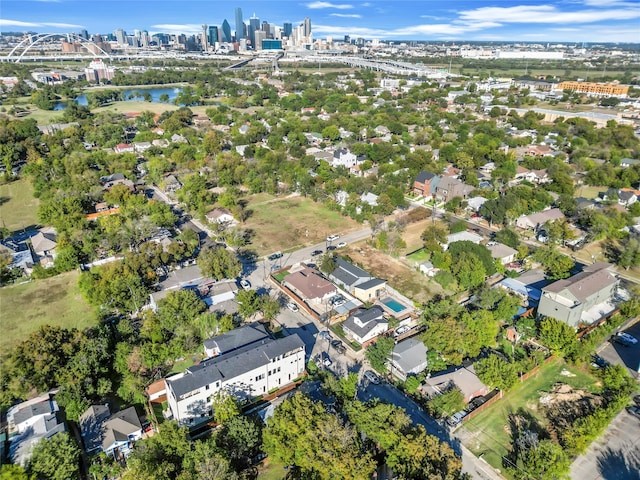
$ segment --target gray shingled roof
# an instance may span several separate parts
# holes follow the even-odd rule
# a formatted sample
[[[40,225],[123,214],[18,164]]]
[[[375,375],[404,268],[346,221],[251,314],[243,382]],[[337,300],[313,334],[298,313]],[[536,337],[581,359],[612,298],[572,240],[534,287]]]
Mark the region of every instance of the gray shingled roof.
[[[424,183],[426,181],[431,179],[436,176],[434,173],[425,171],[420,171],[416,177],[415,181],[420,183]]]
[[[110,411],[108,405],[92,405],[80,416],[78,421],[85,449],[88,453],[101,447],[103,434],[102,433],[102,427],[104,422],[110,415]]]
[[[426,363],[427,348],[422,341],[415,338],[410,338],[397,343],[392,352],[393,361],[405,372],[409,372],[417,368]]]
[[[20,409],[13,414],[13,420],[15,425],[22,423],[36,416],[54,413],[54,409],[51,400],[44,400],[44,401],[33,404]]]
[[[386,284],[386,281],[381,279],[375,278],[371,279],[356,286],[360,289],[365,290],[372,288],[373,288],[377,286]]]
[[[242,326],[220,335],[208,339],[204,341],[205,348],[210,349],[217,348],[222,353],[226,353],[248,345],[269,337],[263,325],[257,322],[249,324]]]
[[[104,436],[102,440],[102,448],[105,450],[112,446],[117,441],[127,441],[129,436],[142,429],[141,423],[134,406],[116,413],[103,423],[103,429]]]
[[[543,291],[555,293],[561,293],[566,290],[577,299],[581,302],[586,301],[588,297],[602,289],[616,282],[616,278],[608,269],[611,265],[605,262],[598,262],[594,264],[586,266],[583,271],[569,278],[557,281],[543,288]]]
[[[180,396],[220,380],[230,380],[242,374],[268,364],[271,359],[296,349],[304,348],[304,343],[297,334],[278,339],[266,339],[254,344],[248,345],[232,352],[208,359],[195,366],[188,368],[183,376],[172,379],[171,377],[166,379],[167,384],[171,386],[176,396]]]
[[[358,337],[363,338],[380,323],[388,323],[386,319],[384,319],[382,307],[374,306],[368,309],[359,309],[347,318],[347,320],[343,323],[343,327],[357,335]],[[357,319],[362,326],[358,324]]]
[[[360,280],[368,279],[372,277],[372,275],[356,266],[340,258],[336,258],[335,260],[337,267],[330,275],[346,285],[351,286],[355,285]]]

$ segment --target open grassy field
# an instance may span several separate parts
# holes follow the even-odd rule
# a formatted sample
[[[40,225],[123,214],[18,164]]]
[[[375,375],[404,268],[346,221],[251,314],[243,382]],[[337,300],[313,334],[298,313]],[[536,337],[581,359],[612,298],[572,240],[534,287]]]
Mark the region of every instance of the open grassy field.
[[[267,254],[280,250],[292,250],[323,241],[330,234],[335,233],[342,234],[363,228],[360,224],[349,218],[343,217],[340,213],[327,209],[323,204],[301,197],[273,198],[266,200],[264,196],[260,196],[260,201],[256,202],[250,197],[247,208],[253,212],[243,226],[253,232],[252,245],[260,255]]]
[[[285,466],[282,464],[274,461],[268,458],[258,467],[258,480],[281,480],[285,478],[286,473]]]
[[[37,214],[37,208],[39,204],[39,200],[33,197],[33,189],[30,183],[27,179],[21,179],[13,182],[0,185],[0,226],[7,228],[11,231],[15,231],[38,223]]]
[[[590,186],[586,185],[582,185],[577,188],[575,196],[578,197],[584,197],[589,199],[593,199],[598,197],[599,193],[607,191],[609,187]]]
[[[341,254],[348,255],[352,260],[377,277],[387,280],[390,286],[401,292],[416,303],[423,304],[427,302],[436,295],[446,293],[439,284],[402,262],[368,246],[363,241],[341,250]]]
[[[464,424],[464,444],[472,451],[497,469],[504,470],[502,464],[502,456],[507,455],[511,439],[509,428],[509,415],[523,409],[537,418],[541,425],[546,425],[546,420],[540,409],[539,399],[557,383],[567,384],[576,389],[581,389],[592,392],[598,392],[597,380],[589,374],[577,368],[568,366],[563,360],[557,359],[547,364],[543,365],[537,373],[508,392],[503,399],[495,403],[486,410]],[[564,376],[561,372],[565,369],[575,376]]]
[[[7,286],[0,288],[0,329],[2,333],[0,337],[0,354],[8,352],[13,346],[25,338],[33,331],[46,324],[63,327],[83,329],[95,323],[95,316],[93,311],[84,301],[77,286],[79,272],[73,271],[50,278],[23,284]]]

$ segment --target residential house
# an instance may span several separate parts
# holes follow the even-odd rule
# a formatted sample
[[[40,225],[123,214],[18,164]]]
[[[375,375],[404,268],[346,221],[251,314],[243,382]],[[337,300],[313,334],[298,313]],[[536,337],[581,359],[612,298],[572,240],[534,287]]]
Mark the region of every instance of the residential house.
[[[417,375],[427,368],[427,348],[422,341],[414,337],[399,342],[394,346],[391,357],[390,368],[392,374],[405,381],[409,375]]]
[[[560,209],[556,208],[552,208],[543,211],[527,215],[523,215],[516,219],[516,224],[518,228],[525,229],[537,230],[547,222],[551,222],[566,218]]]
[[[134,148],[135,152],[140,153],[142,153],[151,148],[152,144],[151,142],[135,142],[134,144]]]
[[[367,282],[376,278],[376,277],[356,266],[340,258],[335,259],[336,266],[335,270],[328,277],[338,285],[346,289],[349,293],[353,293],[357,285]]]
[[[629,189],[620,189],[610,188],[605,192],[600,194],[601,200],[606,201],[617,201],[619,205],[627,207],[631,205],[637,201],[637,192],[633,190]]]
[[[151,141],[152,145],[161,148],[165,148],[169,146],[170,144],[170,142],[168,140],[164,139],[155,139]]]
[[[4,254],[8,256],[10,255],[12,260],[8,267],[10,269],[20,269],[27,275],[31,275],[33,268],[35,262],[30,248],[23,242],[17,242],[5,240],[0,243],[0,255]]]
[[[80,415],[78,422],[85,451],[90,454],[102,450],[102,441],[103,433],[102,428],[105,421],[111,416],[110,408],[106,405],[92,405]]]
[[[440,270],[439,269],[434,267],[433,263],[429,261],[423,261],[419,266],[419,270],[424,274],[430,277],[434,277]]]
[[[533,307],[538,305],[542,294],[541,290],[548,282],[544,273],[542,270],[533,269],[525,272],[516,278],[505,278],[496,285],[505,289],[523,299],[525,305],[529,307]]]
[[[416,177],[414,181],[413,190],[415,194],[421,195],[425,197],[430,197],[432,192],[431,191],[431,184],[433,180],[436,176],[434,173],[425,171],[420,171]]]
[[[208,339],[204,341],[204,350],[207,358],[213,357],[225,354],[246,346],[269,338],[264,326],[258,322],[254,322],[239,327],[224,333]]]
[[[498,260],[504,265],[508,264],[514,261],[516,257],[518,252],[513,248],[498,242],[489,242],[486,246],[490,252],[493,259]]]
[[[46,227],[39,230],[39,231],[35,236],[31,237],[31,243],[32,249],[41,264],[46,267],[53,266],[53,261],[56,257],[57,237],[57,233],[54,227]]]
[[[353,295],[361,301],[366,302],[374,301],[380,297],[385,291],[386,281],[378,278],[374,278],[372,279],[355,285],[353,289]]]
[[[636,165],[640,164],[640,159],[624,158],[620,160],[620,166],[626,168]]]
[[[164,191],[168,193],[174,193],[182,187],[181,182],[172,174],[171,174],[164,177],[163,181],[164,187]]]
[[[225,208],[215,208],[207,213],[205,216],[210,223],[212,223],[227,227],[236,224],[237,222],[229,210]]]
[[[609,270],[612,265],[604,262],[599,262],[585,266],[581,272],[566,279],[559,280],[542,288],[542,294],[538,308],[538,317],[551,317],[566,323],[570,326],[577,327],[581,324],[588,324],[600,319],[615,308],[610,303],[617,289],[619,279]],[[589,311],[593,309],[597,311]]]
[[[179,134],[173,134],[170,139],[172,143],[189,143],[187,139],[183,136]]]
[[[332,167],[342,166],[348,169],[353,167],[365,161],[365,157],[363,155],[357,156],[349,151],[348,149],[344,148],[335,151],[331,162]]]
[[[103,190],[108,191],[117,185],[123,185],[131,191],[133,192],[135,190],[135,186],[133,182],[120,173],[116,173],[111,175],[102,177],[100,180],[103,185]]]
[[[378,195],[368,192],[369,193],[365,193],[361,194],[360,199],[361,202],[370,206],[375,207],[379,204],[377,202],[378,198]]]
[[[461,241],[469,241],[475,244],[480,244],[483,238],[483,237],[479,235],[472,232],[467,231],[459,232],[447,235],[446,243],[442,245],[443,249],[447,250],[450,244]]]
[[[166,378],[168,407],[172,418],[182,425],[194,425],[210,419],[212,415],[212,401],[217,392],[226,392],[239,400],[252,399],[290,384],[305,372],[305,345],[298,335],[294,334],[280,339],[265,339],[230,352],[205,360],[199,364],[188,368],[185,372]]]
[[[515,180],[516,182],[525,180],[531,183],[540,184],[544,184],[551,183],[552,179],[550,178],[546,169],[534,170],[530,170],[522,166],[518,166],[516,170]]]
[[[384,312],[382,308],[377,305],[367,309],[359,309],[354,312],[343,322],[342,326],[346,336],[352,339],[362,345],[366,344],[374,339],[388,330],[388,321],[384,316]]]
[[[135,153],[135,149],[134,145],[130,144],[120,143],[114,147],[114,152],[119,154],[124,153]]]
[[[543,156],[551,155],[555,153],[554,149],[549,146],[550,145],[541,144],[539,145],[530,145],[526,151],[526,155],[538,157]]]
[[[103,423],[102,430],[102,451],[108,455],[118,459],[126,458],[131,451],[134,442],[142,438],[142,426],[135,408],[133,406],[114,414]]]
[[[481,382],[476,373],[473,365],[468,366],[454,367],[454,368],[434,375],[426,379],[419,389],[422,393],[432,398],[435,396],[448,392],[451,388],[458,388],[463,394],[465,403],[469,402],[476,397],[485,395],[490,392],[489,388]]]
[[[469,195],[475,188],[462,182],[456,178],[449,176],[445,176],[435,185],[435,192],[436,198],[443,202],[447,202],[457,197],[463,199],[467,199]]]
[[[488,200],[486,198],[478,196],[470,198],[467,201],[467,210],[476,213],[480,210],[481,206]]]
[[[10,443],[9,448],[9,457],[12,463],[24,466],[28,463],[34,445],[42,439],[48,439],[59,433],[65,432],[66,428],[63,416],[51,393],[47,393],[35,398],[21,403],[10,408],[7,412],[7,432]]]
[[[323,277],[317,270],[305,266],[303,269],[286,275],[283,280],[283,285],[291,290],[301,298],[307,301],[323,302],[336,294],[339,290],[334,285]]]

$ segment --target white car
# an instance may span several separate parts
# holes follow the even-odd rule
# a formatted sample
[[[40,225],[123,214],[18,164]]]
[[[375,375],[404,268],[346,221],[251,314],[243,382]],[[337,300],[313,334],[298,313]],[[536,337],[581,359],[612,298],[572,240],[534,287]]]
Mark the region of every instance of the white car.
[[[287,302],[287,308],[293,312],[297,312],[299,311],[299,307],[294,303],[293,302],[289,302],[288,304]]]
[[[333,234],[329,236],[326,239],[327,242],[332,242],[339,239],[341,237],[337,234]]]
[[[251,285],[249,281],[245,279],[241,279],[239,283],[240,283],[241,288],[242,288],[245,290],[249,290],[251,287]]]
[[[345,242],[341,242],[337,244],[337,248],[343,248],[347,246],[347,243]]]

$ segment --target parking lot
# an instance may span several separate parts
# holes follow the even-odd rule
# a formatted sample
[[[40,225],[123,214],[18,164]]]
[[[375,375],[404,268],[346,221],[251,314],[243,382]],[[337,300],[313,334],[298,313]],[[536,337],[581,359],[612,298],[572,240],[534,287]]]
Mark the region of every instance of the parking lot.
[[[640,379],[640,321],[637,321],[623,331],[627,333],[639,340],[639,344],[628,346],[619,343],[607,342],[598,349],[598,353],[603,359],[612,364],[620,364],[626,366],[631,375],[636,379]]]

